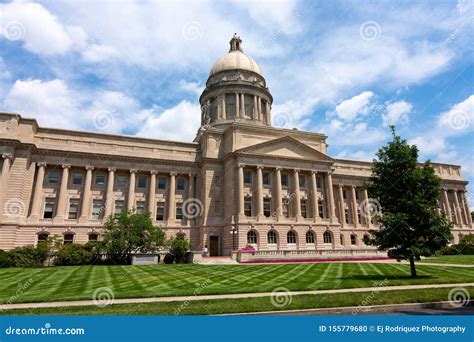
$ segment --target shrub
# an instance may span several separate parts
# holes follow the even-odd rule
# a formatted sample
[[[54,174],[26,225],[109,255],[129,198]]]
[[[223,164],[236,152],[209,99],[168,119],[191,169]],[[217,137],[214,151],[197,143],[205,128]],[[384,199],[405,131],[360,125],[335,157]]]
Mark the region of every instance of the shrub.
[[[170,247],[170,254],[172,254],[176,263],[184,263],[185,261],[185,256],[189,249],[189,242],[185,239],[183,235],[177,235],[176,237],[171,240]]]
[[[190,252],[186,252],[185,257],[185,263],[193,263],[194,253],[189,251]]]
[[[42,245],[44,244],[39,244],[38,247],[31,246],[19,247],[12,250],[8,253],[10,257],[10,265],[13,267],[35,267],[42,266],[48,256],[47,249]]]
[[[174,256],[172,254],[168,253],[167,253],[164,258],[163,261],[166,264],[172,264],[175,260]]]
[[[5,250],[0,250],[0,268],[10,267],[10,258],[8,252],[4,251]]]
[[[55,262],[56,265],[84,265],[91,264],[94,258],[94,253],[84,245],[76,244],[66,244],[58,251]]]

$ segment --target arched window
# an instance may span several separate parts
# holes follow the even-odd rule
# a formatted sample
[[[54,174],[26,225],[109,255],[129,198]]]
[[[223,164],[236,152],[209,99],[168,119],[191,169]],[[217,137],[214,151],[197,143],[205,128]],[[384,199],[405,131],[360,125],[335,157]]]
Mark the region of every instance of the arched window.
[[[88,241],[91,242],[96,242],[98,241],[98,237],[99,235],[95,233],[90,233],[88,236]]]
[[[313,244],[315,243],[315,239],[314,234],[312,231],[307,231],[306,234],[306,243],[309,244]]]
[[[296,242],[296,235],[294,231],[289,231],[287,234],[287,243],[291,244],[295,244]]]
[[[247,233],[247,243],[250,244],[257,244],[257,233],[254,231],[252,230]]]
[[[331,243],[332,243],[332,236],[331,232],[327,231],[325,231],[323,235],[323,239],[324,243],[328,244]]]
[[[46,242],[49,236],[49,234],[47,233],[42,233],[38,234],[37,239],[38,244],[40,242]]]
[[[277,244],[277,235],[275,231],[272,230],[268,232],[267,236],[267,240],[268,244]]]
[[[355,234],[351,234],[351,245],[357,245],[357,236]]]
[[[63,241],[63,242],[65,245],[68,244],[72,244],[74,241],[74,234],[64,234]]]
[[[341,245],[344,245],[344,235],[342,234],[340,234],[340,241]]]
[[[368,234],[364,234],[364,237],[363,242],[366,238],[369,239],[370,237],[370,235]]]

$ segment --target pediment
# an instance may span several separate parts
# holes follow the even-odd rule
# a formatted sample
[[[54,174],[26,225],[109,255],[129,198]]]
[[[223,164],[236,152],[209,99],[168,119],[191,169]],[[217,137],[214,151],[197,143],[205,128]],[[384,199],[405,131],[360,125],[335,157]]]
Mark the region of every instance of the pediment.
[[[235,152],[237,153],[245,155],[263,156],[281,158],[297,159],[314,160],[330,162],[335,162],[332,158],[321,152],[291,137],[287,136],[240,149]]]

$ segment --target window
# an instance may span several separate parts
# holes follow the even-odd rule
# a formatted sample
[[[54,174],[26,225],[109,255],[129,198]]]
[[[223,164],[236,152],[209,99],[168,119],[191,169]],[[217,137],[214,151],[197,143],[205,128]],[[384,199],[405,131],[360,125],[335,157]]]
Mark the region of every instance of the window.
[[[63,242],[65,245],[68,244],[72,244],[74,240],[74,234],[64,234],[63,241]]]
[[[183,219],[182,203],[177,203],[176,206],[176,219]]]
[[[119,201],[115,201],[115,211],[114,213],[116,218],[117,218],[121,215],[124,208],[124,201],[118,200]]]
[[[299,175],[299,186],[304,188],[306,185],[306,176],[304,175]]]
[[[349,218],[350,220],[349,215],[349,209],[347,208],[345,208],[345,222],[348,223],[349,223]]]
[[[136,204],[136,212],[139,213],[144,213],[145,211],[145,201],[137,201]]]
[[[37,237],[37,241],[38,243],[42,242],[46,242],[49,236],[49,234],[45,233],[39,233]]]
[[[355,191],[356,199],[357,200],[359,200],[359,191]]]
[[[185,190],[185,178],[181,177],[177,179],[177,190],[181,190],[181,191]]]
[[[50,172],[48,178],[48,183],[53,184],[58,184],[59,182],[59,171],[55,170],[54,170]]]
[[[343,195],[343,199],[347,199],[347,191],[345,190],[342,191]]]
[[[252,184],[252,172],[250,171],[244,171],[244,184]]]
[[[91,242],[97,242],[98,240],[98,234],[89,234],[88,237],[88,241]]]
[[[127,182],[126,176],[124,175],[117,175],[117,180],[116,184],[118,188],[122,188],[126,186]]]
[[[257,235],[255,231],[252,230],[247,233],[247,243],[250,244],[257,244]]]
[[[307,233],[306,231],[306,243],[309,244],[313,244],[315,243],[315,239],[314,234],[312,231],[308,231]]]
[[[364,234],[364,236],[363,240],[364,244],[366,243],[364,242],[366,239],[370,239],[370,238],[369,234]]]
[[[142,175],[139,175],[138,178],[137,186],[142,189],[146,188],[147,184],[147,180],[146,176]]]
[[[95,176],[95,184],[98,185],[105,185],[105,175],[101,174],[99,174]]]
[[[164,177],[158,177],[158,189],[164,189],[162,190],[166,189],[166,187],[167,179]]]
[[[73,172],[72,183],[74,185],[82,185],[83,174],[79,172]]]
[[[323,235],[323,242],[327,244],[332,243],[332,235],[329,231],[325,231]]]
[[[281,185],[285,187],[289,186],[288,185],[288,174],[282,174],[281,177]]]
[[[351,237],[351,245],[357,245],[357,238],[355,234],[352,234]]]
[[[249,197],[245,197],[244,202],[244,212],[245,216],[249,216],[248,217],[252,216],[252,197],[248,196]]]
[[[159,202],[157,203],[156,212],[156,220],[159,221],[164,221],[165,203],[163,202]]]
[[[323,188],[323,184],[322,179],[321,177],[317,177],[316,180],[317,184],[317,188],[318,190],[322,190]]]
[[[214,215],[218,216],[220,213],[220,201],[218,200],[215,201],[214,210]]]
[[[345,246],[344,245],[344,237],[341,233],[340,237],[340,241],[341,245]]]
[[[55,201],[53,198],[47,198],[45,204],[44,213],[43,218],[48,219],[54,218],[53,217],[54,213]]]
[[[266,217],[270,217],[271,215],[271,199],[269,198],[264,198],[263,200],[263,204],[264,216]]]
[[[93,200],[92,213],[92,219],[97,220],[101,218],[102,218],[102,200]]]
[[[269,231],[267,235],[267,240],[268,244],[277,244],[277,236],[276,232],[272,230],[273,231]]]
[[[270,173],[266,172],[264,174],[263,172],[262,179],[263,177],[262,181],[263,179],[263,185],[270,185]]]
[[[324,207],[323,202],[324,201],[320,200],[318,202],[318,210],[320,218],[324,218]]]
[[[301,213],[301,214],[303,218],[307,218],[307,203],[305,199],[303,199],[300,201]]]
[[[358,219],[359,223],[362,223],[362,217],[360,208],[358,206],[357,211]]]
[[[288,218],[289,216],[289,201],[288,199],[284,199],[282,203],[282,206],[283,216]]]
[[[289,231],[287,234],[287,243],[290,244],[295,244],[296,242],[296,235],[294,231]]]
[[[79,199],[70,199],[69,206],[68,219],[77,219],[78,217],[79,203]]]
[[[216,188],[220,188],[220,176],[215,176],[214,183],[215,181],[215,186]]]

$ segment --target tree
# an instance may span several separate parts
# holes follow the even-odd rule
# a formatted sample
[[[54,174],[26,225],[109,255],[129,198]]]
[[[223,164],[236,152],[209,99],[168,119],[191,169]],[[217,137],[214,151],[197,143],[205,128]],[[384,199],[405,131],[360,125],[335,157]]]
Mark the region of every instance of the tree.
[[[438,213],[438,201],[441,195],[441,179],[436,175],[429,161],[420,166],[418,162],[418,148],[414,145],[410,145],[396,134],[395,128],[391,126],[393,140],[379,150],[377,154],[378,160],[374,160],[372,168],[372,175],[366,185],[370,196],[379,201],[381,213],[378,218],[380,225],[380,230],[369,230],[370,236],[363,239],[366,244],[377,246],[379,250],[388,251],[388,255],[399,260],[410,260],[411,277],[416,277],[415,260],[420,260],[420,256],[429,256],[447,245],[451,238],[451,225],[444,214]]]
[[[154,227],[152,221],[148,212],[142,213],[124,212],[118,218],[110,216],[105,224],[102,239],[97,246],[98,250],[105,253],[109,259],[119,263],[130,263],[132,253],[143,253],[156,252],[160,247],[164,246],[166,241],[164,230],[158,227]]]
[[[179,234],[172,239],[171,238],[170,244],[169,253],[173,256],[176,263],[184,263],[186,254],[188,251],[190,246],[189,241],[185,239],[184,235],[180,234]]]

